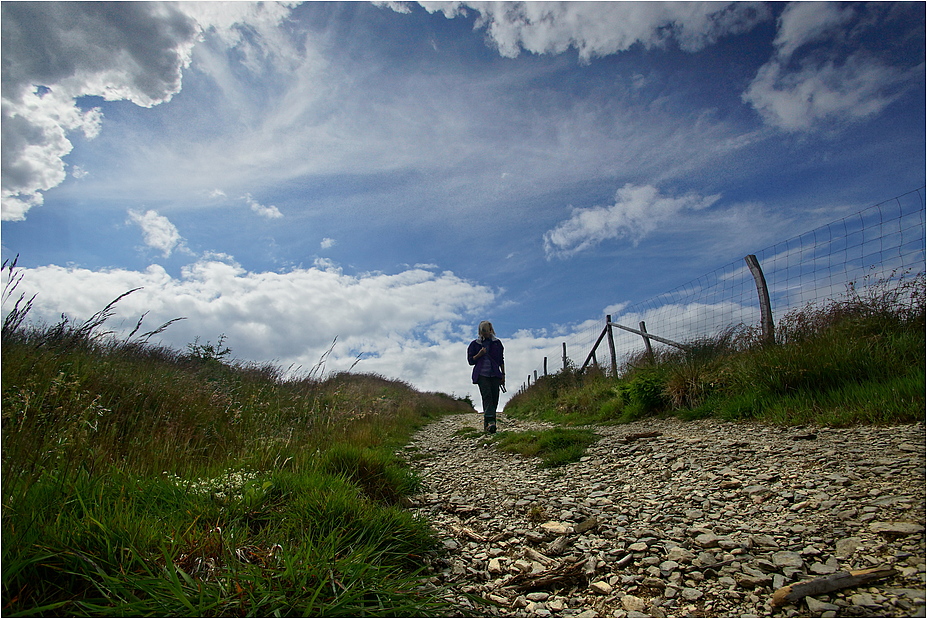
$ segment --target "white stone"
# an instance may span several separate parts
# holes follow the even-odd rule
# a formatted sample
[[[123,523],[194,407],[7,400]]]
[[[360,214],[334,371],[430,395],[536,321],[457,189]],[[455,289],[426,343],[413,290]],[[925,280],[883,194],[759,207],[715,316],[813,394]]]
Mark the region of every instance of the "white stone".
[[[598,581],[590,584],[590,589],[594,592],[599,594],[606,595],[612,592],[613,587],[604,581]]]

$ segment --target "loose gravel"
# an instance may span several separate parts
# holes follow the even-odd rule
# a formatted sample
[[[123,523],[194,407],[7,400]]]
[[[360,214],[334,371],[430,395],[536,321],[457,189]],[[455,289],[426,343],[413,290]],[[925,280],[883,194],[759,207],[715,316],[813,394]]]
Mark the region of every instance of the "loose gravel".
[[[412,511],[429,520],[442,538],[443,552],[428,558],[430,586],[446,587],[461,615],[513,617],[840,617],[925,616],[925,424],[886,427],[788,428],[710,420],[647,419],[626,425],[592,427],[602,437],[579,462],[552,469],[539,468],[540,460],[500,452],[483,433],[480,414],[446,416],[419,431],[401,453],[424,480],[424,491],[410,501]],[[782,606],[773,606],[773,593],[782,587],[847,571],[890,567],[889,576],[867,584],[804,598]],[[519,431],[551,427],[542,423],[513,420],[501,415],[499,430]]]

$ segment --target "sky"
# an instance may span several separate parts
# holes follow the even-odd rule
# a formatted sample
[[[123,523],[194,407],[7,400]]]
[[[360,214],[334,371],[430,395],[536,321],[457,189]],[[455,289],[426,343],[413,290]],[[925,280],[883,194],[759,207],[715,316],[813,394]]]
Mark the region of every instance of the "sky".
[[[79,323],[128,290],[107,326],[118,333],[130,331],[143,313],[146,329],[183,317],[152,340],[178,349],[224,337],[235,359],[306,372],[325,358],[324,372],[353,369],[401,379],[420,389],[480,399],[464,354],[481,320],[491,320],[504,344],[510,396],[553,346],[614,308],[651,298],[741,257],[925,184],[925,3],[459,2],[158,3],[2,2],[2,256],[22,269],[19,292],[35,293],[33,319],[54,323],[62,313]]]

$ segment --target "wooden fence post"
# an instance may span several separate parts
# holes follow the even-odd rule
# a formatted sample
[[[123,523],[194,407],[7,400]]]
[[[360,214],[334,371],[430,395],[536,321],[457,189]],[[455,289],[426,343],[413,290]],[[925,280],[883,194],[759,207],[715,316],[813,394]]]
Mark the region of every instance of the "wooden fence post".
[[[762,333],[764,342],[770,344],[775,341],[774,332],[774,326],[768,289],[764,274],[755,255],[750,254],[744,258],[755,280],[760,305]]]
[[[611,320],[611,315],[606,315],[606,321],[607,339],[609,348],[611,367],[612,376],[617,378],[617,363],[615,345],[612,331]]]
[[[548,369],[547,365],[548,359],[546,356],[543,359],[543,374],[545,377],[548,376]]]
[[[650,339],[646,334],[647,333],[646,326],[644,321],[640,321],[639,325],[642,336],[647,354],[652,365],[655,361],[654,356]]]
[[[563,350],[562,357],[562,361],[563,365],[562,366],[563,370],[567,370],[567,364],[568,360],[567,355],[567,346],[566,342],[563,342],[562,345]]]

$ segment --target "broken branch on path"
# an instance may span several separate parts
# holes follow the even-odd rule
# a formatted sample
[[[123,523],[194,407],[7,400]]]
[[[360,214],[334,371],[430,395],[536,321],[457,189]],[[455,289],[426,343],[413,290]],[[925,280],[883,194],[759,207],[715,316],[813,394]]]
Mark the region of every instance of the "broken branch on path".
[[[587,580],[584,567],[587,560],[583,559],[572,563],[562,564],[535,574],[524,574],[516,577],[506,584],[506,588],[510,587],[520,592],[560,588],[583,583]]]
[[[881,567],[863,570],[843,571],[823,577],[786,586],[779,589],[773,594],[772,606],[780,606],[797,602],[807,596],[821,595],[842,589],[862,585],[877,580],[893,576],[898,573],[895,569],[887,567]]]

